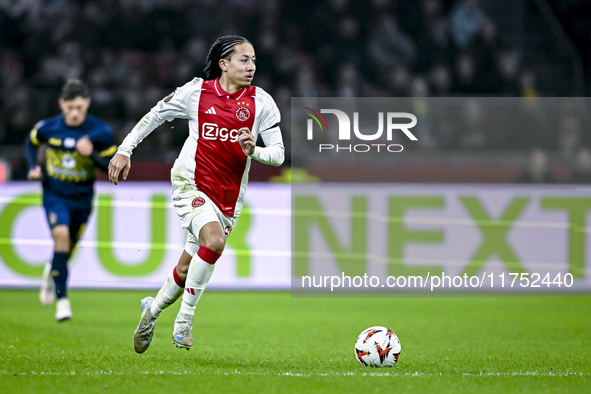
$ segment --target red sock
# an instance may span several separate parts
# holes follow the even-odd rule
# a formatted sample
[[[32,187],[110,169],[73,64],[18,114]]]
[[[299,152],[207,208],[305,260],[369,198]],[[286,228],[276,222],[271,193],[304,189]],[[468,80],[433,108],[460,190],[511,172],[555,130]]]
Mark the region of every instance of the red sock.
[[[173,270],[173,277],[176,284],[180,287],[184,288],[185,286],[185,281],[180,279],[177,272],[177,266],[175,266]]]
[[[214,265],[221,255],[221,253],[216,252],[210,249],[205,246],[201,245],[198,250],[197,253],[198,257],[199,257],[204,261],[210,264]]]

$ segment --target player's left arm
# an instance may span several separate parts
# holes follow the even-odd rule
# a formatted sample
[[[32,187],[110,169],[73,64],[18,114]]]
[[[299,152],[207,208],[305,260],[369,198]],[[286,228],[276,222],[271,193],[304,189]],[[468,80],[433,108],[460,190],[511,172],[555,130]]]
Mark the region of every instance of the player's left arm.
[[[109,163],[112,158],[115,154],[117,150],[117,145],[113,145],[108,148],[101,151],[95,150],[88,156],[96,165],[99,169],[105,172],[108,172]]]
[[[284,161],[285,157],[285,151],[281,131],[279,126],[281,119],[279,109],[271,97],[265,93],[262,97],[262,110],[260,116],[260,121],[256,127],[265,147],[255,146],[249,156],[262,163],[277,166],[281,165]]]
[[[259,134],[265,146],[264,147],[256,146],[255,145],[253,153],[249,156],[260,162],[276,166],[283,164],[285,156],[282,135],[278,124],[268,129],[263,131]]]
[[[117,146],[113,144],[113,138],[111,129],[106,124],[104,126],[87,134],[79,139],[76,144],[76,150],[81,154],[90,158],[100,170],[107,172],[110,160],[113,157],[117,150]]]

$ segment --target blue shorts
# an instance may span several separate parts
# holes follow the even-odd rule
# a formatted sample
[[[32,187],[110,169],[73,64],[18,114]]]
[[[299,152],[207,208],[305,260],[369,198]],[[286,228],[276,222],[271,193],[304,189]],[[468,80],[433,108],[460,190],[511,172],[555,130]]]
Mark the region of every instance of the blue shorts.
[[[60,196],[46,190],[44,190],[43,197],[43,205],[45,209],[48,222],[51,229],[58,225],[65,225],[69,227],[70,238],[75,245],[81,236],[92,210],[92,195],[87,197],[73,199]]]

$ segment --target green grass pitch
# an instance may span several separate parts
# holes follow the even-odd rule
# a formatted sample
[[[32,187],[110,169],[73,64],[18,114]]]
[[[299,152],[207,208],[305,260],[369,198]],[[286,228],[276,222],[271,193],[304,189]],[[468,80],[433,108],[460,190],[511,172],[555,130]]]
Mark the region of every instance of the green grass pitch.
[[[40,306],[35,290],[0,290],[0,393],[158,393],[191,392],[254,393],[431,392],[435,393],[514,392],[591,392],[591,299],[512,298],[369,298],[311,299],[291,298],[289,292],[229,292],[207,291],[198,305],[194,329],[195,345],[190,351],[175,348],[171,343],[172,323],[179,307],[178,302],[163,313],[157,324],[153,343],[146,353],[139,355],[133,351],[132,336],[139,319],[141,298],[156,293],[152,291],[98,291],[70,290],[74,319],[68,322],[56,323],[53,309]],[[362,368],[355,359],[353,347],[357,334],[371,325],[385,325],[400,337],[402,348],[399,364],[392,368]]]

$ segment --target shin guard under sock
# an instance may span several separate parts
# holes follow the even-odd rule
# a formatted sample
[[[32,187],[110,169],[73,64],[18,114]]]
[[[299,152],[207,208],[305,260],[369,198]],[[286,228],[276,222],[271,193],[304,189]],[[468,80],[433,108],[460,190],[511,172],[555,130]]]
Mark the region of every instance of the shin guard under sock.
[[[202,245],[192,259],[187,276],[180,313],[189,314],[194,314],[194,310],[210,279],[214,271],[215,263],[221,255],[221,253],[216,252]]]
[[[151,314],[157,318],[163,310],[167,308],[175,302],[183,293],[185,282],[180,279],[176,271],[177,267],[175,266],[168,276],[164,284],[157,294],[154,301],[151,305]]]

